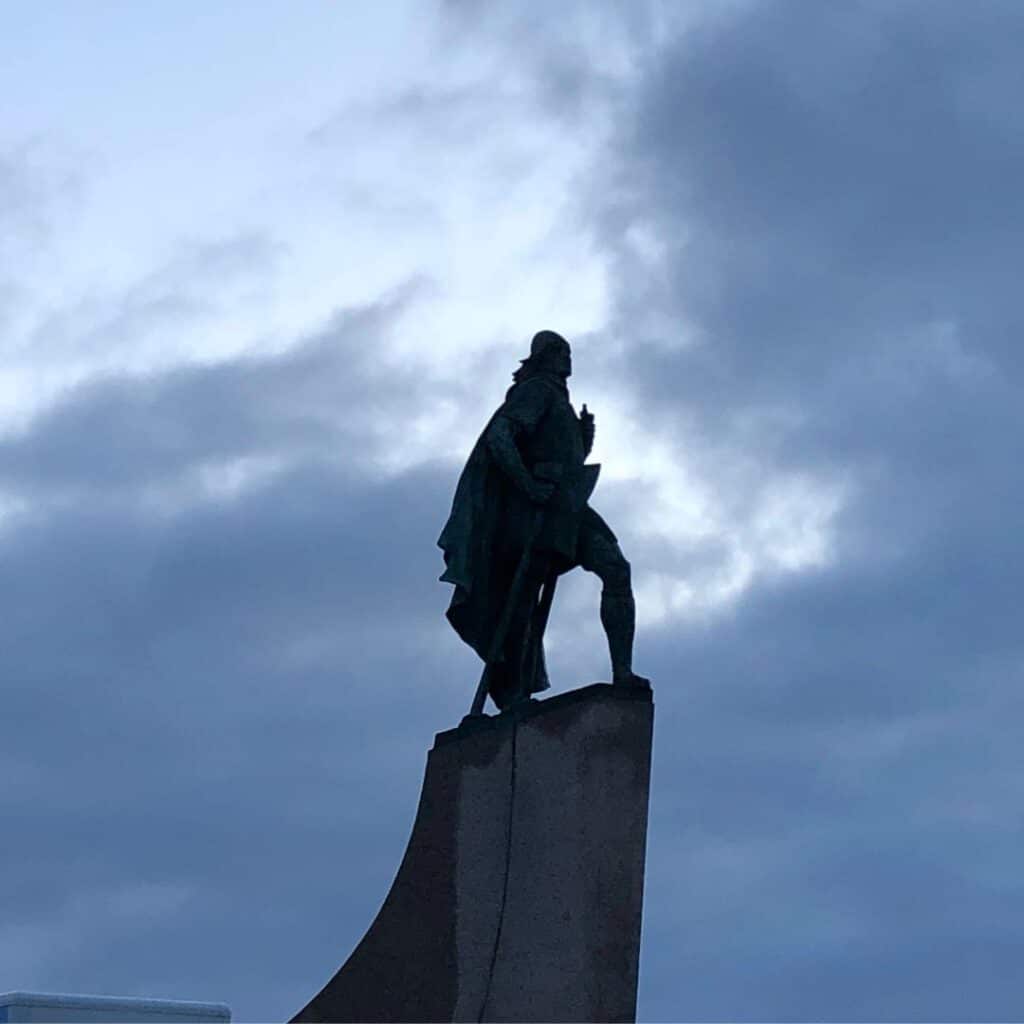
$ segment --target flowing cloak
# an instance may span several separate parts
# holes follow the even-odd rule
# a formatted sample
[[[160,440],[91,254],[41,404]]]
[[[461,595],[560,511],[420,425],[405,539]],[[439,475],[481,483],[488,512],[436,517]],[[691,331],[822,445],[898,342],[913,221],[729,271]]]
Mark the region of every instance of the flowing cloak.
[[[543,528],[534,545],[535,559],[560,574],[578,565],[576,552],[581,528],[601,530],[614,540],[614,535],[598,514],[585,503],[597,474],[584,472],[585,451],[580,426],[563,381],[547,375],[532,375],[514,385],[477,440],[458,482],[450,515],[437,543],[444,553],[446,568],[440,579],[455,586],[446,617],[459,635],[485,662],[536,507],[513,483],[489,450],[488,435],[492,424],[502,415],[513,422],[519,452],[528,471],[553,464],[561,466],[565,478],[544,508]],[[537,692],[549,686],[541,646],[528,692]],[[502,687],[512,685],[498,676],[491,688],[491,696],[502,707]]]

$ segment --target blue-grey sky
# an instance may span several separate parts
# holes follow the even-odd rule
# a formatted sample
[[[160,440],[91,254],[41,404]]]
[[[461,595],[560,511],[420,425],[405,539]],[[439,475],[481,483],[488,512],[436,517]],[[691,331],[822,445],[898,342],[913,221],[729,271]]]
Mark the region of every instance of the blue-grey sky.
[[[479,665],[446,624],[438,537],[464,455],[538,328],[558,329],[575,343],[574,396],[596,413],[602,479],[594,498],[633,563],[640,619],[636,666],[655,680],[657,712],[640,1002],[643,1020],[1007,1020],[1021,1017],[1024,940],[1024,631],[1018,621],[1024,575],[1019,252],[1024,230],[1024,6],[999,0],[473,3],[54,3],[5,7],[0,42],[0,642],[3,726],[0,748],[0,987],[227,1001],[239,1020],[285,1020],[328,978],[371,922],[403,852],[433,732],[455,724],[470,700]],[[550,631],[552,680],[560,690],[608,677],[591,577],[561,587]]]

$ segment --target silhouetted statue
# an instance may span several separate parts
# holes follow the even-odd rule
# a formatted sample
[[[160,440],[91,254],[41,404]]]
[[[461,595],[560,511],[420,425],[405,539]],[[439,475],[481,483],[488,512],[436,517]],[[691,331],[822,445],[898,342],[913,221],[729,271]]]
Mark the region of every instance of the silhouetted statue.
[[[608,639],[613,684],[648,687],[649,681],[631,671],[635,613],[629,566],[611,529],[587,503],[595,484],[600,466],[584,464],[594,439],[594,419],[584,404],[579,418],[570,402],[567,381],[573,370],[569,342],[553,331],[541,331],[533,337],[530,353],[513,376],[514,382],[473,448],[458,483],[450,516],[438,541],[447,567],[440,580],[456,585],[446,616],[458,633],[485,661],[485,669],[471,713],[480,713],[487,692],[501,710],[549,686],[542,641],[557,577],[579,565],[602,580],[600,618]]]

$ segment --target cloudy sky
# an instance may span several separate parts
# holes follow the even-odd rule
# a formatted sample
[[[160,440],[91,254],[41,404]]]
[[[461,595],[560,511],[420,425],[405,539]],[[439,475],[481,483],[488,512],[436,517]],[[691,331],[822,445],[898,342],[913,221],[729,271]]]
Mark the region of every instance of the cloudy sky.
[[[0,707],[0,987],[228,1001],[238,1020],[285,1020],[328,978],[371,922],[403,852],[432,735],[465,713],[479,666],[442,618],[448,595],[436,542],[463,457],[537,328],[556,328],[575,343],[574,399],[595,411],[603,476],[594,499],[633,562],[640,617],[636,667],[655,680],[657,719],[639,1011],[643,1020],[1013,1020],[1024,1006],[1024,762],[1021,330],[1020,240],[1024,235],[1024,6],[1010,0],[731,0],[576,3],[123,2],[7,3],[0,32]],[[550,666],[558,690],[608,677],[592,577],[561,586],[550,630]]]

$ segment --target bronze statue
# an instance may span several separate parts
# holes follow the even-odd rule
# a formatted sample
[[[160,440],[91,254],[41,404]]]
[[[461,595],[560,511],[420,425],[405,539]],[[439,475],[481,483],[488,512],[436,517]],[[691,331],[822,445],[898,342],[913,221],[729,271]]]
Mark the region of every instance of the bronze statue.
[[[473,448],[458,483],[450,516],[438,540],[447,567],[440,579],[456,586],[446,615],[457,632],[484,660],[485,667],[471,713],[480,714],[487,693],[502,710],[549,686],[543,651],[543,635],[558,576],[579,565],[602,579],[600,618],[608,639],[613,685],[650,687],[649,681],[631,670],[635,612],[629,566],[611,529],[588,504],[600,466],[584,464],[594,440],[594,419],[584,404],[579,417],[570,402],[567,381],[572,371],[570,343],[553,331],[540,331],[532,340],[530,354],[513,376],[514,382]]]

